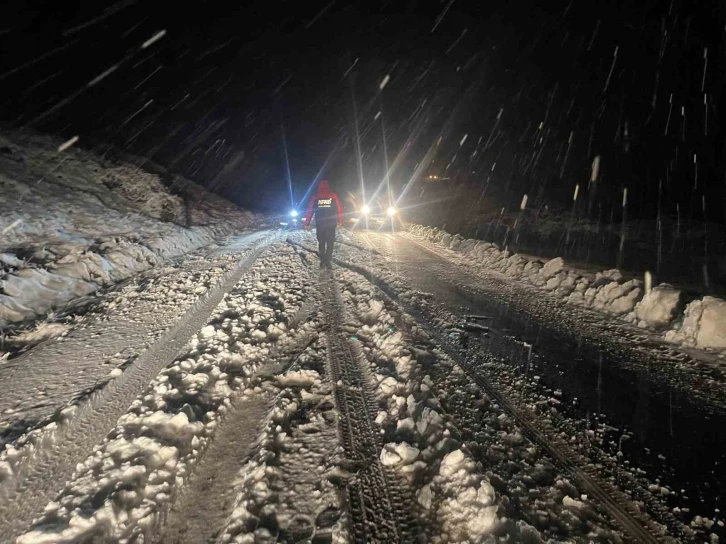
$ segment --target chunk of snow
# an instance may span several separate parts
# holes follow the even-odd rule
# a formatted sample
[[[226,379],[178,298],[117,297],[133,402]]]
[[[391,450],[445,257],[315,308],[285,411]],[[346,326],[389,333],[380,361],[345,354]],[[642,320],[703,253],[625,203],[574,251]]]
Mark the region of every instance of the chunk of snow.
[[[442,461],[440,471],[444,475],[448,475],[452,473],[457,471],[459,466],[464,460],[465,456],[462,450],[458,449],[446,455]]]
[[[546,278],[550,278],[554,276],[564,269],[564,261],[561,257],[557,257],[547,262],[544,266],[539,272]]]
[[[16,336],[7,339],[8,343],[15,345],[34,345],[47,340],[55,338],[60,336],[68,331],[68,326],[60,323],[41,323],[33,331],[25,331]]]
[[[580,509],[584,507],[584,503],[578,500],[572,498],[568,496],[564,496],[562,500],[562,502],[564,506],[573,508]]]
[[[4,461],[0,461],[0,482],[1,482],[10,477],[13,473],[12,467],[8,462]]]
[[[381,450],[380,459],[381,463],[385,466],[392,466],[396,465],[401,462],[401,457],[393,451],[386,448]]]
[[[215,337],[216,333],[216,331],[215,327],[211,325],[207,325],[201,329],[200,333],[199,333],[202,338],[209,339]]]
[[[384,306],[383,302],[378,300],[370,300],[368,304],[369,310],[363,314],[362,318],[363,322],[368,325],[372,325],[376,323]]]
[[[392,396],[395,392],[399,384],[398,384],[397,380],[393,377],[389,376],[382,380],[379,386],[380,391],[387,397]]]
[[[676,316],[682,300],[682,292],[667,284],[662,284],[648,291],[635,309],[636,317],[647,325],[653,327],[664,327],[669,325]]]
[[[628,292],[626,295],[614,299],[606,308],[610,313],[617,315],[627,314],[633,310],[640,299],[642,292],[640,288],[636,287]]]
[[[267,333],[264,331],[257,329],[255,329],[251,334],[250,336],[254,339],[260,341],[264,341],[267,337]]]
[[[404,418],[406,419],[399,420],[397,424],[397,432],[408,431],[412,431],[415,426],[413,418]]]
[[[418,457],[420,453],[419,449],[412,446],[405,442],[400,443],[396,444],[395,448],[395,452],[400,456],[402,463],[409,464],[415,461]]]
[[[290,372],[285,375],[276,376],[277,383],[282,387],[301,387],[305,388],[311,386],[315,381],[320,379],[320,375],[314,370],[302,370],[298,371]]]
[[[708,296],[703,298],[703,312],[701,316],[700,325],[696,341],[697,346],[703,348],[726,349],[726,300]]]
[[[707,296],[702,299],[691,302],[686,308],[684,315],[684,319],[679,331],[667,331],[666,340],[673,341],[683,341],[687,344],[701,348],[726,349],[726,301],[713,297]]]
[[[424,509],[428,510],[431,508],[432,500],[432,496],[431,487],[429,483],[420,489],[417,494],[417,501]]]
[[[617,269],[610,269],[605,271],[596,273],[596,281],[603,279],[610,280],[616,282],[618,282],[623,279],[622,273]]]
[[[412,446],[405,442],[399,443],[390,443],[385,445],[380,454],[380,461],[384,466],[407,465],[413,463],[418,457],[420,453],[419,449]]]
[[[190,441],[193,436],[200,433],[204,427],[200,422],[190,423],[186,414],[182,412],[173,415],[159,410],[149,415],[143,416],[138,416],[134,414],[127,414],[119,420],[121,424],[144,426],[149,428],[155,436],[175,442],[186,443]]]

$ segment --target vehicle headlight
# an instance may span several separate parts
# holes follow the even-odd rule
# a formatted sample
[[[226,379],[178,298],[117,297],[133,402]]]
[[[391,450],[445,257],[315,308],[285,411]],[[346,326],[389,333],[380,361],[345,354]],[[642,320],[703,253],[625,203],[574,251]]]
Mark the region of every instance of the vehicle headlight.
[[[368,215],[370,212],[370,208],[368,205],[364,205],[361,209],[361,213],[364,215]]]
[[[294,218],[298,216],[298,214],[297,210],[294,210],[294,209],[290,211],[290,216]]]
[[[387,214],[392,217],[393,216],[397,213],[397,209],[395,207],[391,206],[387,209]]]

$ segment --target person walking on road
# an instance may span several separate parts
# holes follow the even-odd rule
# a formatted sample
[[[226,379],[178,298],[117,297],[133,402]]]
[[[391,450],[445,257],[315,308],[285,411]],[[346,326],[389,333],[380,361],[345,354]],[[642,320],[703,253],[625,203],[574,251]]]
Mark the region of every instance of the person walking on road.
[[[314,215],[316,222],[316,232],[319,245],[319,254],[321,262],[321,267],[332,268],[332,256],[337,226],[343,226],[343,210],[338,195],[330,190],[328,181],[321,180],[314,195],[310,201],[305,220],[305,230],[310,230],[311,221]]]

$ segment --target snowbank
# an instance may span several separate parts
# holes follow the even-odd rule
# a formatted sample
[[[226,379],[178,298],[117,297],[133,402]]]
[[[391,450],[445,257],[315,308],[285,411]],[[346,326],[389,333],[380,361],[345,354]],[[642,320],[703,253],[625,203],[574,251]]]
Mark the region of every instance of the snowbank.
[[[682,293],[671,286],[667,284],[662,284],[648,291],[636,309],[636,316],[644,326],[656,328],[668,327],[676,318],[682,305]]]
[[[666,340],[700,348],[720,350],[726,350],[726,301],[713,297],[707,296],[702,299],[691,302],[686,308],[683,317],[683,321],[680,327],[670,330],[666,334]]]
[[[437,245],[472,257],[481,265],[534,286],[570,303],[600,311],[617,317],[629,323],[662,332],[662,338],[669,342],[705,349],[726,350],[726,301],[708,296],[692,302],[684,308],[682,292],[667,284],[662,284],[645,293],[643,282],[634,279],[625,280],[621,272],[615,269],[597,273],[594,280],[583,276],[572,270],[567,270],[563,259],[559,256],[545,263],[501,249],[494,244],[478,240],[463,239],[460,235],[453,236],[437,228],[410,224],[406,227],[410,233]]]
[[[0,135],[0,297],[0,326],[33,318],[74,299],[158,265],[165,260],[188,252],[246,228],[251,228],[262,223],[262,217],[239,210],[231,204],[186,180],[175,178],[173,190],[165,186],[161,177],[129,164],[115,164],[77,148],[57,152],[60,142],[48,137],[26,134]]]

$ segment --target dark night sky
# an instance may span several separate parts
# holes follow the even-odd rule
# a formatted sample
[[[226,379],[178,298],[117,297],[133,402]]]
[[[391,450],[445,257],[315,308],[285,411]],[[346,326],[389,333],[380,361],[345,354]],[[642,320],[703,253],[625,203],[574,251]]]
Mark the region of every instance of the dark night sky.
[[[166,166],[246,206],[260,210],[289,207],[281,129],[284,125],[295,194],[298,199],[325,163],[324,174],[341,192],[358,186],[354,113],[356,107],[364,176],[371,190],[383,177],[382,120],[391,164],[399,156],[390,178],[398,189],[417,175],[444,174],[454,183],[489,189],[497,204],[513,208],[527,192],[533,205],[569,206],[577,183],[583,196],[612,207],[628,186],[629,204],[636,216],[654,217],[660,200],[663,214],[675,214],[676,204],[700,221],[705,201],[708,219],[723,221],[726,190],[721,98],[726,56],[726,8],[722,2],[569,0],[488,2],[458,0],[430,1],[307,2],[281,1],[171,3],[125,0],[106,2],[19,2],[4,6],[0,32],[0,117],[7,125],[80,138],[80,145],[102,152],[112,145]],[[587,187],[594,156],[602,156],[597,191]],[[145,49],[140,45],[163,29],[167,34]],[[115,65],[113,71],[93,85],[88,84]]]

